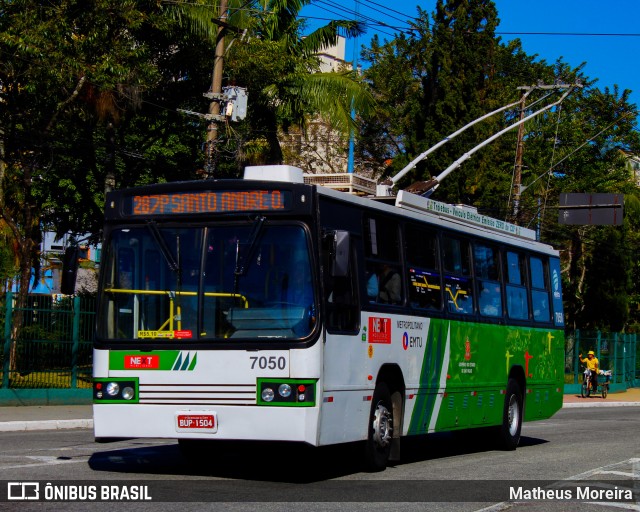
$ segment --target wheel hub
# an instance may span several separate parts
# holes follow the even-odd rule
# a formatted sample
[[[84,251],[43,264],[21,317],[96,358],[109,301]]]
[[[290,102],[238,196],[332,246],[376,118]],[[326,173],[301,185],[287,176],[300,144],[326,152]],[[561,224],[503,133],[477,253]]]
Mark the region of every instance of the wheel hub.
[[[509,432],[512,436],[516,435],[519,421],[519,411],[518,404],[517,400],[515,396],[510,397],[508,412],[508,424]]]
[[[378,446],[384,447],[388,446],[392,438],[392,418],[390,412],[383,404],[379,403],[374,414],[373,427],[373,439]]]

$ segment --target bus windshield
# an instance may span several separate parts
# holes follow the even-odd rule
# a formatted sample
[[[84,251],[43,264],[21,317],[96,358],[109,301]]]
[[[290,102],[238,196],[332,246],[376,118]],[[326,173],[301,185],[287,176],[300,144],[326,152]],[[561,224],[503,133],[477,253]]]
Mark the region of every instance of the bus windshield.
[[[301,224],[268,223],[261,217],[254,221],[241,224],[179,227],[152,222],[142,226],[122,227],[112,230],[105,245],[103,264],[103,281],[98,338],[105,341],[147,340],[151,343],[176,339],[209,341],[234,339],[263,340],[302,339],[310,335],[316,322],[315,290],[310,261],[308,234]]]

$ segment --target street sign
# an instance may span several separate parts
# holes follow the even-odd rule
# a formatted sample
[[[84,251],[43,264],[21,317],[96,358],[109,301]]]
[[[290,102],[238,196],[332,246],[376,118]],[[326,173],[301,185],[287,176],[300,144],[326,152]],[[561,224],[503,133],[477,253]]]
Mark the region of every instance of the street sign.
[[[592,194],[580,193],[564,193],[560,194],[559,211],[559,223],[567,225],[622,225],[623,213],[624,194],[596,193]]]

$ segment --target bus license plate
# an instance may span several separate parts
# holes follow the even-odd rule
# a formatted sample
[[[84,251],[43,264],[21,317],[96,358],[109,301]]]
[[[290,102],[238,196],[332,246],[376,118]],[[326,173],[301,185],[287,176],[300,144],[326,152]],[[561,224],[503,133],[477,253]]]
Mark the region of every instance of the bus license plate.
[[[179,432],[191,431],[189,432],[202,432],[213,433],[217,432],[218,423],[216,414],[211,412],[181,412],[176,414],[176,430]]]

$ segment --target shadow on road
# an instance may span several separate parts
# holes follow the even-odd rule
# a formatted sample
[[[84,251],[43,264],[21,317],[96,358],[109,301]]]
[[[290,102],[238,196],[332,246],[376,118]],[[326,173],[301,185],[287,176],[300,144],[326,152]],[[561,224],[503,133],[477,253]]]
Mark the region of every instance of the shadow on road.
[[[272,442],[204,442],[184,444],[152,444],[145,440],[133,441],[136,445],[95,452],[89,460],[89,466],[96,471],[126,474],[148,474],[174,476],[185,475],[250,480],[267,482],[310,483],[333,479],[364,471],[363,460],[364,443],[352,443],[316,448],[303,444]],[[403,438],[401,460],[389,464],[397,466],[455,456],[485,452],[498,449],[481,432],[470,431],[463,433],[443,433]],[[545,440],[522,436],[519,449],[546,443]]]

